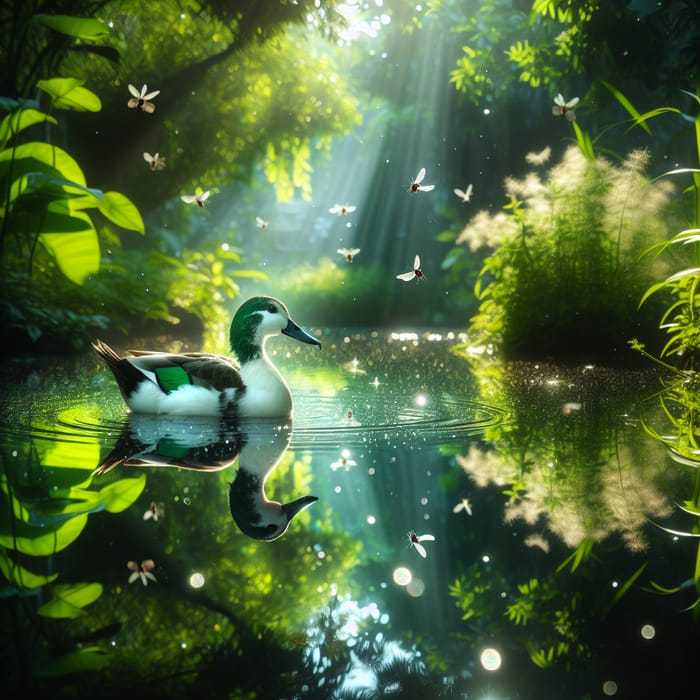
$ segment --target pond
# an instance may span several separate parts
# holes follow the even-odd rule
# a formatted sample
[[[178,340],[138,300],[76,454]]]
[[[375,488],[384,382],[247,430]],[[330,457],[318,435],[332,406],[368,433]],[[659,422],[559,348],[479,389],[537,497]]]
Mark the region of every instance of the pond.
[[[294,421],[227,422],[185,418],[163,419],[129,414],[110,373],[91,352],[74,361],[14,362],[4,378],[0,563],[8,582],[2,592],[4,686],[15,696],[67,698],[99,692],[100,697],[357,698],[528,698],[663,697],[698,659],[693,624],[693,573],[697,548],[679,504],[688,502],[698,470],[676,459],[643,428],[658,419],[658,377],[649,372],[526,364],[500,365],[456,332],[324,331],[321,350],[275,338],[267,351],[287,379],[295,399]],[[258,528],[285,515],[282,527]]]

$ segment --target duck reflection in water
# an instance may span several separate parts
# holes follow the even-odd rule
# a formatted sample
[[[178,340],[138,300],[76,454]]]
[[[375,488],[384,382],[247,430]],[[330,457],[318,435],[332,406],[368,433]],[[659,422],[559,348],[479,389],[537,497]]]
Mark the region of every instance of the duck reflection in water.
[[[120,465],[132,467],[173,467],[199,471],[219,471],[231,467],[238,458],[238,467],[235,477],[229,486],[229,504],[233,519],[244,534],[257,540],[272,541],[284,534],[294,516],[316,501],[316,496],[304,496],[285,504],[268,499],[265,492],[265,482],[285,454],[291,438],[291,420],[282,425],[275,421],[229,421],[223,418],[209,417],[163,417],[141,414],[129,414],[121,434],[114,448],[95,470],[95,475],[101,475]]]
[[[265,482],[272,471],[277,467],[287,450],[291,437],[291,421],[283,426],[273,422],[257,421],[248,423],[241,423],[242,440],[237,473],[229,488],[229,501],[231,513],[234,520],[243,533],[255,539],[267,541],[275,540],[285,533],[293,517],[319,499],[315,496],[308,495],[284,504],[269,500],[265,493]]]

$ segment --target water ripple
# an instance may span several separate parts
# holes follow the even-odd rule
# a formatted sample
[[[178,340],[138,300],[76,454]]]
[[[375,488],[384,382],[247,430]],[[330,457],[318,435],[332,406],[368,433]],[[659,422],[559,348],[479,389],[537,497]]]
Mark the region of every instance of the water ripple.
[[[361,444],[410,439],[425,444],[436,444],[482,434],[489,428],[507,421],[507,412],[502,408],[477,401],[450,397],[422,406],[397,403],[394,399],[377,398],[370,404],[365,404],[353,409],[344,409],[337,398],[313,398],[303,396],[298,398],[296,407],[292,446],[301,449],[310,447]]]

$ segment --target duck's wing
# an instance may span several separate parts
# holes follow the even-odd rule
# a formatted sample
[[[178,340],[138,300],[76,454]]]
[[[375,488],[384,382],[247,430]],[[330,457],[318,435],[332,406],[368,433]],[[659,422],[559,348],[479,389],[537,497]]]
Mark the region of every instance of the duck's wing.
[[[234,360],[226,356],[202,353],[192,353],[176,354],[146,351],[130,351],[130,355],[125,359],[134,367],[157,384],[164,391],[169,392],[187,384],[201,386],[219,391],[231,388],[242,388],[243,384],[239,372],[239,364]]]

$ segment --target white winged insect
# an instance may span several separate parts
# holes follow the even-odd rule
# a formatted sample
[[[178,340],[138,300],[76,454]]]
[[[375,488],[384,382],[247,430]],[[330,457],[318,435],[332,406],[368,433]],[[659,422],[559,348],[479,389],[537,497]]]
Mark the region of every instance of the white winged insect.
[[[460,502],[456,504],[453,508],[453,513],[458,513],[464,510],[470,517],[472,514],[472,508],[470,503],[467,498],[462,498]]]
[[[210,191],[202,191],[201,188],[197,188],[195,195],[181,195],[181,200],[187,204],[196,203],[200,207],[204,207],[204,203],[210,195]]]
[[[462,203],[466,203],[470,202],[472,197],[473,191],[473,185],[469,184],[465,192],[457,187],[453,190],[455,194],[461,199]]]
[[[165,157],[161,157],[158,152],[153,155],[147,152],[144,152],[143,155],[144,160],[146,161],[152,171],[157,171],[165,169]]]
[[[156,582],[157,580],[151,570],[155,567],[154,560],[143,560],[140,565],[134,561],[129,561],[127,564],[128,569],[132,571],[127,582],[132,583],[140,578],[144,586],[148,586],[148,580]]]
[[[150,92],[147,92],[147,86],[145,83],[139,93],[138,89],[130,83],[127,88],[133,97],[128,100],[128,108],[138,108],[147,113],[153,113],[155,110],[155,106],[150,100],[160,94],[160,90]]]
[[[415,531],[411,531],[407,534],[411,547],[415,548],[419,555],[423,558],[427,558],[427,552],[421,542],[426,541],[435,541],[435,537],[431,534],[418,535]]]
[[[337,253],[343,255],[347,261],[347,262],[352,263],[355,256],[360,252],[360,248],[353,248],[349,249],[345,248],[337,249]]]
[[[148,509],[144,512],[143,517],[144,520],[152,519],[156,522],[158,521],[159,517],[163,517],[165,511],[163,502],[158,502],[152,501]]]
[[[421,264],[419,255],[416,255],[414,260],[413,269],[411,271],[397,275],[396,274],[396,278],[405,281],[410,281],[414,279],[420,280],[425,278],[425,277],[421,269]]]
[[[339,459],[330,464],[331,469],[335,471],[342,468],[346,471],[348,471],[353,467],[357,465],[356,461],[352,459],[348,450],[343,450]]]
[[[579,103],[579,98],[575,97],[567,102],[560,92],[554,99],[554,105],[552,108],[552,113],[556,116],[564,116],[570,122],[576,121],[576,116],[573,108]]]
[[[421,184],[426,174],[426,168],[421,168],[418,173],[414,180],[412,180],[407,191],[412,194],[421,191],[427,192],[433,190],[435,186],[433,185],[423,185]]]
[[[261,217],[256,215],[255,219],[257,227],[261,229],[266,229],[268,226],[269,222]]]
[[[344,216],[355,211],[357,209],[356,205],[342,204],[335,204],[333,207],[329,208],[329,213],[336,214],[339,216]]]

